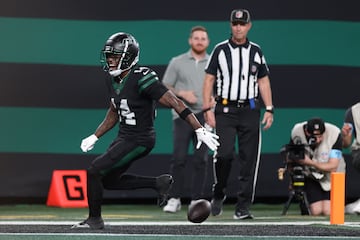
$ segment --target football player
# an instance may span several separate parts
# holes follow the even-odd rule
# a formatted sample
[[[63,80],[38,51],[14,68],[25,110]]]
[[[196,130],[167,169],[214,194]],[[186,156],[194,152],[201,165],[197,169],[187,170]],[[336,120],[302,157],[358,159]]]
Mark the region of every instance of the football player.
[[[175,94],[163,85],[154,71],[147,67],[138,65],[139,55],[139,44],[133,36],[127,33],[120,32],[114,34],[107,40],[101,53],[101,62],[105,71],[109,73],[107,83],[109,94],[109,108],[104,119],[92,135],[82,140],[81,148],[84,153],[92,149],[99,138],[119,123],[118,135],[103,154],[94,159],[87,171],[87,192],[89,211],[89,215],[87,219],[73,226],[75,228],[104,229],[104,222],[101,215],[101,205],[104,189],[113,190],[125,190],[143,188],[152,188],[159,194],[158,203],[160,207],[165,206],[167,199],[167,195],[173,181],[172,176],[167,174],[154,177],[127,174],[126,170],[137,160],[149,154],[155,145],[155,134],[154,123],[156,102],[175,110],[183,120],[189,123],[196,133],[198,141],[197,147],[204,143],[213,151],[217,149],[218,143],[218,136],[206,130],[199,122],[195,116]]]

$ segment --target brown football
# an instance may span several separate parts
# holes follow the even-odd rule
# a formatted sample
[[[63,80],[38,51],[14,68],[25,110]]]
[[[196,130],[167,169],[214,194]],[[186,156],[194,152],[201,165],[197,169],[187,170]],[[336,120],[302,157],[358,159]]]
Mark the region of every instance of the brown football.
[[[211,210],[211,206],[210,202],[204,199],[198,199],[200,200],[191,201],[193,202],[189,205],[188,210],[187,216],[189,221],[195,223],[200,223],[204,221],[209,217]]]

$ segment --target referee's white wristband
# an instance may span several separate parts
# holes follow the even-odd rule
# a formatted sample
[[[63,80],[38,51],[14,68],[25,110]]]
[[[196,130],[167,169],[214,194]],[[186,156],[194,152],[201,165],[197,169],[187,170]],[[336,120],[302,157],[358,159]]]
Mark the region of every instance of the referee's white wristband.
[[[268,112],[274,114],[274,107],[272,106],[266,106],[266,112]]]

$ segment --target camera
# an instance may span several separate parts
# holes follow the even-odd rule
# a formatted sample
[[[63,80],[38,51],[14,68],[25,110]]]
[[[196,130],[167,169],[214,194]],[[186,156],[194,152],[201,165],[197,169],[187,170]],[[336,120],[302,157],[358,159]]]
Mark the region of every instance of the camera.
[[[301,191],[305,184],[305,182],[304,167],[297,162],[305,158],[305,144],[302,143],[300,138],[295,136],[292,142],[293,143],[286,144],[285,147],[284,151],[286,155],[285,156],[285,160],[286,168],[288,171],[291,179],[291,183],[293,190],[297,191]]]
[[[305,158],[305,144],[302,143],[300,138],[299,137],[295,137],[292,143],[285,145],[285,151],[287,154],[288,159],[293,161],[297,161]]]
[[[304,191],[305,181],[305,171],[303,165],[300,164],[299,161],[305,158],[305,151],[306,153],[305,147],[309,145],[302,144],[300,137],[295,136],[291,143],[287,144],[281,149],[281,153],[284,158],[285,167],[284,169],[289,173],[290,181],[290,193],[289,198],[284,207],[283,211],[283,215],[286,214],[291,202],[294,197],[299,201],[301,213],[303,215],[310,215],[310,210],[306,194]]]

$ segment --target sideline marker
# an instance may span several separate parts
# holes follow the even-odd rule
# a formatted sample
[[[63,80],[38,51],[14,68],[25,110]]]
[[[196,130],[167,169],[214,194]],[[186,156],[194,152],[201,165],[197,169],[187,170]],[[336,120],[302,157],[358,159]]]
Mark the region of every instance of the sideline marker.
[[[331,175],[331,191],[330,202],[331,200],[330,224],[344,224],[345,214],[345,173],[341,172],[332,172]]]
[[[86,183],[87,179],[86,174],[86,170],[54,170],[53,172],[47,200],[47,206],[61,207],[66,208],[83,208],[88,207],[87,198],[87,185]]]

